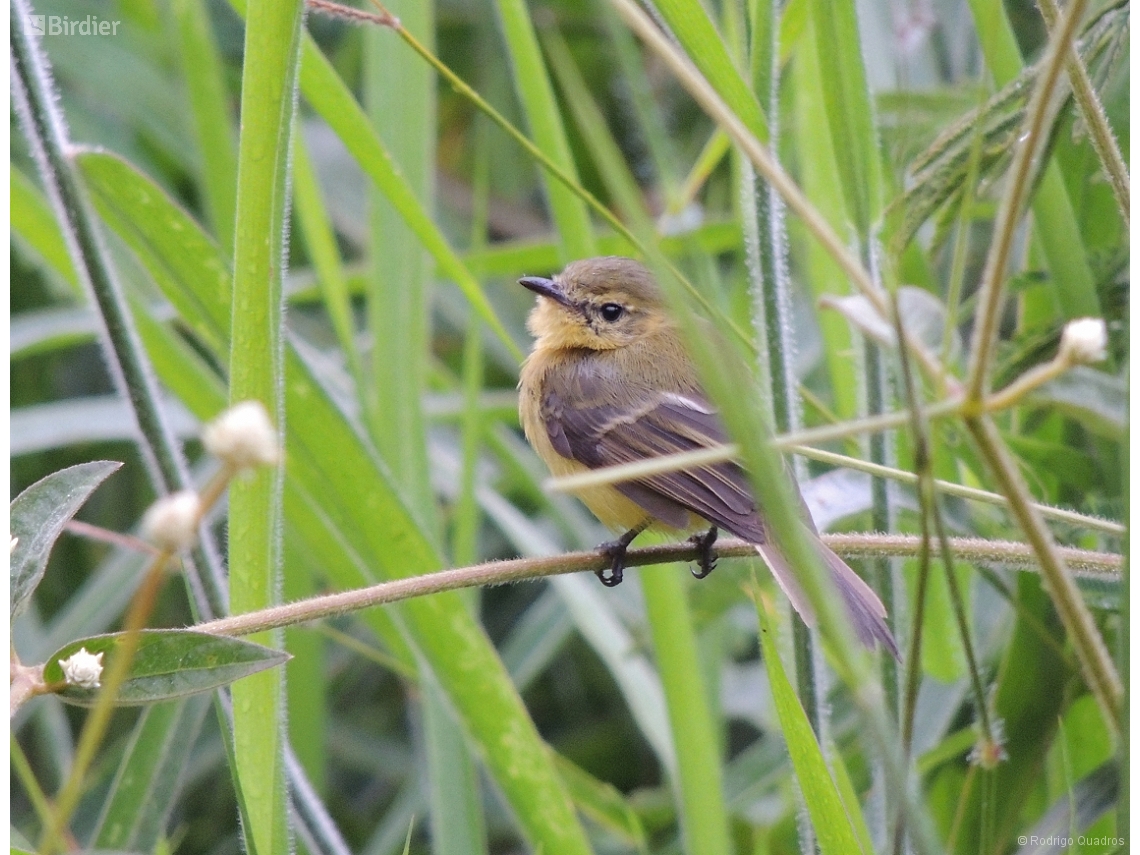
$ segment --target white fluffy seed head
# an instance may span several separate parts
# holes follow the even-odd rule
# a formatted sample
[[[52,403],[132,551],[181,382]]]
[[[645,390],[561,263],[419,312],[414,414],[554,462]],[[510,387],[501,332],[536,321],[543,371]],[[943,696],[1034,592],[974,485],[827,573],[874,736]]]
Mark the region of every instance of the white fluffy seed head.
[[[145,513],[142,522],[143,536],[161,549],[171,552],[179,552],[192,546],[196,539],[201,513],[200,500],[196,491],[186,490],[170,494],[157,500]]]
[[[102,664],[103,652],[93,654],[87,651],[85,647],[81,648],[66,659],[59,662],[68,685],[91,689],[99,688],[103,668]]]
[[[1087,317],[1071,321],[1063,328],[1059,353],[1073,364],[1088,364],[1103,361],[1107,356],[1107,330],[1105,322],[1102,318]]]
[[[202,435],[204,445],[210,453],[235,469],[242,470],[264,465],[276,465],[280,459],[280,450],[277,436],[264,406],[260,401],[250,400],[241,402],[226,410],[205,428]]]

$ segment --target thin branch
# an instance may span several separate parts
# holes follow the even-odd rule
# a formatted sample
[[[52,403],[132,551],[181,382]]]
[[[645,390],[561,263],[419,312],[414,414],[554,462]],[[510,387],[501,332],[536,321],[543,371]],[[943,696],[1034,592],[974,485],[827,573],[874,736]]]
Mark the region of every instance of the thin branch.
[[[695,451],[671,454],[633,463],[613,465],[570,476],[548,479],[544,485],[546,489],[556,492],[573,492],[596,486],[606,485],[737,459],[740,449],[733,443]],[[913,486],[918,484],[918,477],[912,473],[821,449],[790,443],[788,439],[802,437],[807,431],[772,440],[777,448],[807,457]],[[1058,521],[1099,531],[1114,536],[1123,536],[1126,528],[1118,523],[1070,510],[1034,503],[1034,507],[1041,515]],[[1009,508],[1009,500],[1000,494],[937,479],[933,483],[939,493]]]
[[[197,631],[230,636],[238,636],[298,624],[446,591],[532,580],[575,572],[594,572],[609,567],[612,559],[595,550],[540,558],[525,558],[485,563],[387,582],[372,586],[315,597],[275,607],[216,620],[192,627]],[[907,557],[917,554],[920,538],[912,535],[824,534],[822,540],[839,554],[850,558],[885,557]],[[958,560],[989,563],[1026,569],[1035,565],[1033,550],[1026,544],[968,538],[949,539]],[[698,560],[700,550],[689,541],[629,550],[625,566],[632,567]],[[1117,579],[1123,562],[1120,555],[1075,549],[1062,550],[1070,564],[1092,579]],[[716,558],[756,557],[756,546],[741,539],[718,539],[713,550]]]
[[[988,389],[989,371],[996,347],[998,322],[1000,318],[1006,270],[1013,247],[1014,234],[1031,187],[1031,180],[1049,124],[1050,102],[1078,22],[1088,0],[1073,0],[1061,25],[1051,36],[1045,59],[1028,104],[1024,132],[1017,141],[1008,175],[1008,187],[1001,199],[994,225],[994,237],[984,266],[978,302],[979,312],[975,322],[967,384],[967,399],[972,409],[980,411]]]
[[[1040,515],[1032,505],[1029,492],[1018,471],[1016,463],[1006,451],[998,430],[988,416],[966,418],[966,424],[1005,495],[1009,498],[1011,511],[1025,533],[1038,560],[1044,584],[1073,643],[1085,680],[1101,708],[1109,728],[1119,736],[1119,718],[1123,689],[1111,657],[1074,580],[1061,550],[1054,542]]]
[[[928,424],[922,417],[920,400],[906,348],[899,348],[901,373],[908,409],[912,416],[910,434],[914,449],[914,468],[918,483],[919,510],[923,523],[923,561],[929,561],[930,527],[936,537],[960,640],[972,686],[983,742],[988,745],[998,744],[999,737],[993,723],[987,696],[983,683],[962,592],[957,579],[954,554],[947,535],[941,505],[934,487],[933,469],[934,464]],[[908,697],[908,714],[913,717],[917,686],[917,670],[911,669],[914,691]],[[897,335],[901,337],[902,323],[896,291],[893,318]],[[910,722],[908,718],[905,745],[910,752]],[[916,622],[914,638],[921,639],[920,624]],[[916,657],[911,660],[912,667],[916,664]]]
[[[136,536],[122,533],[78,520],[72,519],[65,524],[65,530],[72,534],[89,540],[106,543],[118,548],[145,555],[156,555],[159,551],[148,542]]]

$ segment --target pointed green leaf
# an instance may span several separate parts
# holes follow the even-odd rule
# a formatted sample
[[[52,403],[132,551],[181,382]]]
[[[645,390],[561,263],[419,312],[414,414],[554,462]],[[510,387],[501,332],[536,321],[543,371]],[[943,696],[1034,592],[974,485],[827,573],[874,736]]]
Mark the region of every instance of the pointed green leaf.
[[[231,279],[216,244],[206,236],[197,222],[171,199],[164,190],[123,159],[105,152],[81,151],[75,159],[99,213],[133,250],[182,319],[211,350],[222,352],[229,337]]]
[[[802,706],[782,666],[770,624],[761,601],[757,598],[762,656],[769,678],[772,694],[784,737],[822,855],[853,855],[864,851],[852,820],[847,814],[841,794]]]
[[[115,702],[121,705],[136,705],[177,698],[211,690],[285,662],[290,656],[286,653],[243,640],[187,630],[150,630],[142,630],[139,645],[126,680],[120,689]],[[50,684],[63,682],[64,676],[60,663],[82,648],[92,654],[104,653],[102,664],[105,671],[124,637],[122,632],[74,640],[52,655],[45,666],[45,681]],[[58,693],[64,700],[81,705],[91,705],[100,689],[70,686]]]
[[[10,618],[14,619],[24,612],[45,571],[51,549],[63,528],[99,484],[123,464],[115,461],[95,461],[64,469],[47,476],[26,489],[10,505],[10,533],[18,540],[10,562]]]

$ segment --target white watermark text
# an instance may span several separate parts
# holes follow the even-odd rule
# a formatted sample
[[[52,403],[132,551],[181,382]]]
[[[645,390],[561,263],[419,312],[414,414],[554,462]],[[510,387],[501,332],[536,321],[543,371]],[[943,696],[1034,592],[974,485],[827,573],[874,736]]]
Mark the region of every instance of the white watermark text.
[[[71,18],[65,15],[31,15],[28,20],[28,28],[31,33],[41,36],[116,36],[118,28],[122,22],[118,20],[109,20],[101,19],[94,15],[87,15],[82,18]]]

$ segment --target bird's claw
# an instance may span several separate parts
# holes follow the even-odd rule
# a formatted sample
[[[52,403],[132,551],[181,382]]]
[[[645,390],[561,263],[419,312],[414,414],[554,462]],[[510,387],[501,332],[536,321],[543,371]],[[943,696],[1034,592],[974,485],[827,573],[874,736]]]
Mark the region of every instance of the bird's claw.
[[[611,567],[599,569],[595,573],[601,583],[607,587],[614,587],[622,583],[625,557],[628,546],[628,542],[622,539],[608,541],[599,545],[598,551],[611,560]]]
[[[648,527],[648,522],[643,522],[642,524],[631,529],[619,538],[615,540],[605,542],[599,545],[598,551],[611,560],[610,575],[606,576],[606,567],[594,572],[605,587],[614,587],[622,583],[626,554],[629,546],[638,535]]]
[[[691,570],[693,576],[698,579],[703,579],[712,572],[716,565],[716,559],[712,552],[712,548],[718,536],[718,530],[716,526],[712,526],[706,533],[692,535],[689,539],[697,548],[698,552],[697,561],[698,567]]]

